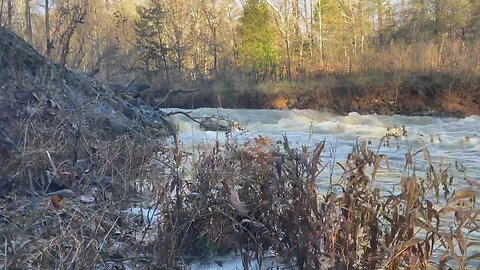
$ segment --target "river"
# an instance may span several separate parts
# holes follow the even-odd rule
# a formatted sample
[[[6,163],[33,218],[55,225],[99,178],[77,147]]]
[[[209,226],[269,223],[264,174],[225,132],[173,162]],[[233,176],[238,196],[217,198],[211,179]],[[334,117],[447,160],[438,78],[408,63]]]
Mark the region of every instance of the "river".
[[[404,174],[405,162],[405,155],[411,148],[413,152],[426,146],[435,164],[450,167],[450,172],[454,174],[455,162],[463,165],[466,173],[471,179],[480,179],[480,116],[473,116],[462,118],[456,118],[395,115],[391,116],[379,115],[361,115],[357,113],[350,113],[344,116],[336,115],[331,113],[312,110],[269,110],[200,108],[195,110],[181,110],[196,118],[219,116],[236,121],[247,131],[232,132],[227,138],[240,142],[251,141],[259,135],[268,137],[272,143],[282,139],[283,134],[287,136],[292,146],[299,147],[303,145],[313,146],[325,139],[328,146],[324,153],[325,157],[340,162],[344,162],[348,154],[356,144],[362,141],[369,141],[372,148],[377,148],[381,139],[387,132],[387,128],[405,126],[408,135],[395,140],[390,139],[389,146],[382,145],[379,152],[388,156],[390,170],[388,176],[393,173]],[[187,148],[201,148],[212,144],[217,140],[224,143],[228,136],[224,132],[206,131],[202,130],[199,125],[182,115],[175,115],[170,118],[178,126],[180,141]],[[423,171],[425,164],[422,155],[417,155],[414,159],[417,171]],[[389,181],[398,182],[398,179],[384,177],[383,181]],[[181,109],[164,109],[165,112],[176,111]]]

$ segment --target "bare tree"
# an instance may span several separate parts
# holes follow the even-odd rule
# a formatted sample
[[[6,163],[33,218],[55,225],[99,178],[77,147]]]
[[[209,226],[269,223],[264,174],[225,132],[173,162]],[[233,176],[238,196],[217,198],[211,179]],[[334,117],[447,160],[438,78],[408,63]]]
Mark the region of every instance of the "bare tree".
[[[0,7],[0,26],[2,25],[3,21],[4,4],[4,0],[1,0]]]
[[[292,6],[293,20],[293,34],[296,39],[300,36],[300,25],[299,21],[300,13],[299,1],[297,0],[292,0],[291,4]]]
[[[31,10],[30,1],[32,0],[25,0],[25,34],[27,38],[28,43],[32,44],[33,35],[32,31],[31,16]]]
[[[275,12],[275,16],[274,16],[276,24],[280,34],[284,41],[286,49],[287,63],[287,75],[290,79],[292,75],[291,68],[292,63],[291,54],[291,29],[290,25],[291,21],[291,15],[288,8],[290,0],[285,0],[279,1],[279,5],[278,7],[270,0],[266,1]]]
[[[221,19],[220,17],[222,14],[220,10],[220,4],[215,0],[202,0],[201,3],[202,10],[206,18],[208,26],[212,36],[211,44],[212,48],[213,64],[213,73],[216,78],[218,74],[218,62],[219,46],[218,33],[218,29],[221,23]]]
[[[317,0],[317,9],[318,23],[319,39],[318,44],[319,48],[320,62],[321,67],[323,68],[324,62],[324,55],[323,50],[324,52],[323,43],[323,37],[322,12],[322,4],[321,0]]]
[[[7,23],[6,27],[9,29],[12,29],[12,21],[13,5],[12,0],[7,0]]]
[[[76,3],[72,6],[66,5],[60,8],[60,12],[59,17],[64,17],[60,19],[61,22],[65,18],[69,18],[66,28],[64,31],[58,34],[59,52],[59,64],[63,66],[67,65],[67,57],[70,52],[71,39],[79,25],[83,24],[88,12],[89,5],[87,0],[83,0],[82,2]]]
[[[50,17],[49,4],[49,0],[45,0],[45,29],[46,47],[46,54],[47,58],[50,58],[52,49],[53,48],[50,36]]]
[[[192,20],[192,2],[183,0],[168,0],[170,1],[165,1],[171,8],[167,14],[167,22],[168,26],[167,28],[169,33],[167,36],[170,40],[172,48],[174,53],[174,57],[179,74],[183,73],[186,59],[186,54],[188,50],[188,38],[191,34],[192,27],[196,22]]]

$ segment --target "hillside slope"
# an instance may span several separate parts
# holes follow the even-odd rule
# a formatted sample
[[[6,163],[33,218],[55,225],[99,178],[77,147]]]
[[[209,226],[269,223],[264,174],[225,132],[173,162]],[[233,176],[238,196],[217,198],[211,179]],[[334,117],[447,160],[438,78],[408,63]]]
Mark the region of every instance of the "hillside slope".
[[[33,183],[47,184],[50,188],[56,184],[63,187],[71,187],[75,179],[70,179],[70,184],[60,180],[50,181],[44,172],[48,170],[62,170],[71,175],[78,176],[92,164],[92,156],[98,147],[104,143],[122,138],[130,140],[139,145],[153,144],[167,133],[165,127],[166,119],[158,112],[147,106],[138,106],[123,99],[106,86],[87,75],[68,70],[49,61],[17,35],[0,27],[0,195],[5,194],[12,190],[15,184],[23,185],[28,173],[33,175]],[[51,168],[52,158],[57,168]]]

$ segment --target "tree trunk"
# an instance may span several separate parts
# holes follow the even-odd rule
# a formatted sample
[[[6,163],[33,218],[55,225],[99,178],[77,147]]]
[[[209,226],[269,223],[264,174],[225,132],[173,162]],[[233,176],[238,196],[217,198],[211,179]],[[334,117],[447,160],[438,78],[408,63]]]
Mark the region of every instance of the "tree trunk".
[[[169,70],[167,59],[167,52],[165,48],[162,48],[162,59],[164,67],[165,75],[165,77],[168,83],[170,83],[170,79]]]
[[[378,30],[378,36],[379,44],[382,45],[384,44],[383,30],[384,26],[384,9],[383,5],[382,0],[378,0],[377,5],[377,13],[378,19],[377,17],[378,23],[378,27],[377,32]]]
[[[285,39],[286,48],[287,58],[287,73],[288,79],[291,79],[291,59],[290,44],[290,40],[288,36]]]
[[[218,76],[218,46],[217,37],[216,28],[213,34],[214,43],[213,54],[214,61],[213,65],[214,73],[214,77],[217,78]]]
[[[30,1],[32,0],[25,0],[25,34],[27,38],[27,42],[30,44],[32,44],[32,38],[33,34],[32,33],[31,16],[31,12]]]
[[[13,7],[12,0],[8,0],[7,3],[7,23],[6,27],[11,30],[12,28],[12,19]]]
[[[324,61],[324,54],[323,49],[324,51],[323,44],[323,34],[322,15],[322,4],[321,0],[318,0],[318,6],[317,13],[318,18],[319,42],[318,42],[320,58],[320,64],[323,69]]]
[[[45,0],[45,27],[46,45],[46,56],[49,60],[51,58],[52,42],[51,44],[50,34],[49,7],[49,0]]]
[[[298,70],[301,70],[302,51],[303,41],[301,37],[300,20],[300,5],[299,0],[293,0],[292,2],[293,22],[294,26],[293,33],[293,40],[292,38],[293,44],[293,55],[291,55],[291,57],[293,56],[293,61],[295,65],[296,69],[296,75],[298,72]]]
[[[359,2],[360,16],[359,21],[360,19],[360,26],[361,38],[360,45],[362,56],[364,52],[365,28],[365,24],[364,22],[365,20],[364,15],[365,17],[364,10],[364,0],[362,0],[360,1]]]
[[[218,54],[219,50],[218,45],[218,28],[220,24],[218,21],[219,11],[217,7],[215,7],[216,3],[210,3],[213,5],[209,8],[204,1],[202,6],[203,10],[207,23],[212,35],[212,39],[209,45],[213,49],[212,53],[213,59],[213,75],[216,79],[218,76]],[[208,72],[204,73],[207,74]]]
[[[1,0],[0,9],[0,26],[2,25],[3,19],[3,13],[4,9],[3,11],[4,4],[4,0]]]
[[[70,52],[70,47],[71,37],[73,36],[75,29],[75,27],[69,27],[71,28],[67,29],[65,40],[64,40],[60,56],[59,62],[61,66],[66,66],[67,62],[67,57]]]
[[[84,6],[80,6],[78,7],[82,9],[78,14],[74,15],[74,17],[70,23],[64,35],[63,36],[63,40],[61,41],[62,47],[61,45],[60,65],[65,66],[66,67],[68,54],[70,53],[70,46],[72,37],[74,34],[79,24],[82,24],[87,14],[87,8],[84,3]]]
[[[300,34],[300,29],[299,22],[300,12],[299,1],[297,0],[293,0],[292,3],[293,20],[294,34],[294,39],[298,39],[297,38]]]

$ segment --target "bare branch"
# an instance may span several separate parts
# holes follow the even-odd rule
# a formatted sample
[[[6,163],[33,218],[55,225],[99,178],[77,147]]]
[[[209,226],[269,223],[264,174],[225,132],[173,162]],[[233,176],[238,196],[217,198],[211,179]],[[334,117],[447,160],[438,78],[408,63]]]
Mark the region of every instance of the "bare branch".
[[[179,89],[177,90],[171,90],[165,95],[163,99],[158,102],[156,106],[154,106],[154,109],[158,109],[162,103],[166,102],[166,101],[171,94],[182,93],[194,93],[199,91],[199,89],[191,90],[185,90]]]
[[[185,116],[195,122],[199,124],[200,124],[200,121],[197,120],[188,114],[192,112],[190,112],[174,111],[176,112],[171,112],[166,115],[167,116],[173,116],[171,115],[181,114]]]

